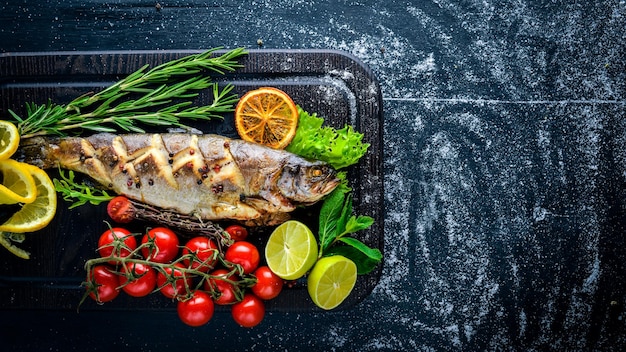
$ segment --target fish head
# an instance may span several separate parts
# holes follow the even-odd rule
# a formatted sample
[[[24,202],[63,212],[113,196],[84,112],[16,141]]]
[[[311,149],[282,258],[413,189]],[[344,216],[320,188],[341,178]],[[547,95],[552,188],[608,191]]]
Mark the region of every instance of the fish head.
[[[310,204],[316,202],[336,188],[340,182],[336,170],[326,163],[319,162],[305,163],[289,163],[284,166],[281,174],[278,180],[277,186],[281,193],[287,198],[296,203],[303,204]]]

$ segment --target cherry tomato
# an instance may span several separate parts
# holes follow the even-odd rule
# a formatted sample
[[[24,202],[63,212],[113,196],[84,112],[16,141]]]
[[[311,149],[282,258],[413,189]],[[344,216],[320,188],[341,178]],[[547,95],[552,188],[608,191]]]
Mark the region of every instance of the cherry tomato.
[[[220,294],[218,298],[214,300],[215,304],[222,305],[226,305],[234,303],[237,300],[236,289],[232,283],[216,278],[211,278],[204,282],[204,287],[206,291],[218,290]],[[238,278],[234,275],[229,275],[229,271],[225,269],[215,269],[211,274],[211,275],[225,278],[234,281]]]
[[[154,239],[154,247],[148,246],[142,248],[142,255],[148,260],[159,263],[168,263],[175,259],[178,254],[179,250],[178,246],[179,242],[178,236],[170,229],[163,227],[157,227],[149,230],[143,237],[141,243],[143,244],[147,243],[152,239]]]
[[[248,274],[253,272],[258,266],[260,261],[260,255],[258,250],[255,245],[249,242],[244,241],[240,241],[232,244],[227,250],[225,254],[225,259],[233,263],[241,265],[244,273]]]
[[[195,327],[202,326],[210,321],[214,312],[214,304],[210,296],[206,293],[202,291],[194,291],[188,300],[179,301],[177,305],[177,313],[182,322],[190,326]]]
[[[257,278],[257,282],[253,285],[251,289],[254,294],[258,297],[264,300],[269,300],[274,298],[279,295],[282,290],[283,284],[283,280],[270,270],[269,266],[261,266],[254,271],[255,278]]]
[[[107,230],[101,235],[98,241],[98,250],[101,257],[108,257],[112,255],[119,257],[128,257],[132,251],[137,248],[137,243],[135,237],[131,233],[131,232],[123,228],[116,227]],[[121,247],[119,251],[115,251],[115,247],[114,240],[120,237],[127,248]],[[115,265],[116,261],[115,261],[108,262]]]
[[[253,327],[259,324],[263,320],[265,313],[265,307],[264,302],[253,294],[247,292],[244,296],[241,302],[233,304],[231,311],[232,316],[236,323],[243,327]]]
[[[132,221],[135,217],[135,210],[133,206],[130,202],[128,198],[123,196],[116,196],[108,202],[107,207],[107,212],[110,218],[114,221],[118,223],[128,223]]]
[[[242,241],[246,239],[248,235],[248,233],[247,229],[239,225],[231,225],[227,227],[226,226],[225,230],[230,236],[234,241]]]
[[[140,263],[127,263],[124,267],[124,274],[128,273],[132,273],[136,278],[129,282],[126,275],[120,275],[120,283],[122,285],[122,290],[131,296],[136,297],[142,297],[151,293],[156,288],[156,272],[148,265]]]
[[[198,258],[199,262],[194,260],[191,264],[191,267],[203,272],[208,272],[215,265],[218,248],[215,242],[207,237],[200,236],[192,238],[188,241],[182,251],[183,255],[186,255],[194,252]],[[189,266],[190,261],[187,257],[184,261],[186,266]]]
[[[97,285],[97,297],[95,292],[90,292],[90,297],[99,303],[108,302],[112,300],[118,296],[120,291],[119,290],[120,283],[119,276],[111,271],[106,265],[97,265],[92,268],[90,275],[87,280],[89,282],[93,282]]]
[[[192,283],[192,276],[187,276],[183,279],[182,277],[184,276],[183,272],[177,269],[184,268],[182,264],[178,263],[174,263],[174,270],[170,267],[163,268],[167,274],[167,276],[161,271],[157,271],[157,287],[161,287],[160,292],[165,296],[169,298],[176,298],[174,297],[185,295],[188,287],[191,287]],[[172,284],[172,282],[166,283],[166,282],[173,277],[176,278],[181,277],[180,279],[176,279]]]

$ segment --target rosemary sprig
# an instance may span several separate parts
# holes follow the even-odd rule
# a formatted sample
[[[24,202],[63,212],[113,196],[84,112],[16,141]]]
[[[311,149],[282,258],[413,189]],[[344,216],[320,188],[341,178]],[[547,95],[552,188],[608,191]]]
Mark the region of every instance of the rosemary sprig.
[[[34,103],[26,104],[27,117],[23,118],[13,111],[8,111],[17,123],[21,137],[26,138],[43,135],[54,135],[65,136],[69,130],[89,130],[93,132],[115,132],[117,128],[126,131],[145,132],[137,123],[154,126],[171,126],[186,129],[191,129],[181,120],[208,120],[221,117],[223,113],[233,110],[233,105],[239,98],[231,93],[233,86],[229,84],[222,89],[203,72],[208,71],[223,74],[242,66],[237,63],[237,58],[247,53],[243,48],[233,49],[219,56],[213,56],[217,48],[164,63],[149,70],[146,65],[114,84],[99,92],[81,96],[64,105],[57,104],[50,102],[40,105]],[[206,89],[212,89],[213,100],[210,105],[198,107],[192,105],[190,100],[198,96],[199,92]]]

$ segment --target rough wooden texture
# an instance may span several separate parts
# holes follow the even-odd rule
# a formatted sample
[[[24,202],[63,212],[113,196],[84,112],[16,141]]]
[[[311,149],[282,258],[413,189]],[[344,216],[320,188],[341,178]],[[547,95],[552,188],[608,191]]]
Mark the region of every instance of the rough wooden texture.
[[[0,52],[196,49],[219,46],[258,48],[257,40],[262,39],[264,49],[336,49],[352,53],[373,70],[379,81],[383,100],[384,265],[378,285],[362,302],[338,313],[269,313],[264,324],[251,331],[238,329],[227,314],[218,315],[205,329],[183,329],[173,314],[161,311],[143,314],[3,311],[2,336],[16,346],[37,350],[69,345],[80,349],[86,340],[120,348],[154,350],[157,343],[178,347],[219,346],[223,350],[544,351],[612,351],[625,349],[626,248],[626,142],[626,4],[619,0],[577,1],[518,0],[344,1],[237,1],[161,0],[161,11],[149,2],[71,0],[64,2],[14,2],[0,6]],[[94,322],[111,328],[113,338],[95,336]],[[155,328],[166,323],[159,333],[128,331],[127,326]]]

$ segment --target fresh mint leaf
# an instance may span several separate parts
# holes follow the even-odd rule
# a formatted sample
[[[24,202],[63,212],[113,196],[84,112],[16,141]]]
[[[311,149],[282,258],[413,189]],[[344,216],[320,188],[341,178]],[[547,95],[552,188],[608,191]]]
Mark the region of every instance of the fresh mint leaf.
[[[382,253],[377,249],[372,249],[357,239],[349,237],[344,237],[339,241],[346,243],[346,245],[336,245],[330,248],[326,255],[342,255],[355,263],[357,267],[357,275],[364,275],[369,273],[375,269],[382,259]]]
[[[352,232],[347,231],[346,225],[347,225],[351,217],[353,209],[352,206],[352,198],[351,193],[347,193],[343,200],[343,205],[342,210],[340,216],[337,220],[337,227],[339,231],[337,238],[348,234]]]
[[[324,249],[328,247],[337,237],[343,230],[343,228],[338,228],[338,220],[341,216],[343,206],[344,194],[342,190],[336,189],[325,198],[320,211],[319,222],[319,232],[320,252],[323,253]]]
[[[352,216],[350,218],[345,226],[345,233],[352,233],[369,228],[374,222],[374,218],[367,216]]]

